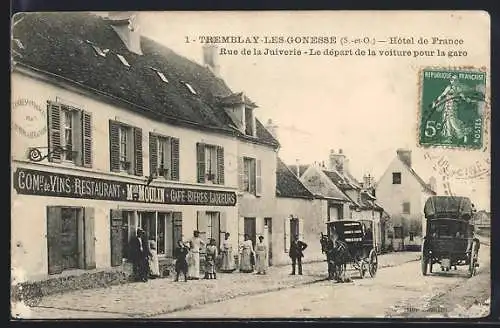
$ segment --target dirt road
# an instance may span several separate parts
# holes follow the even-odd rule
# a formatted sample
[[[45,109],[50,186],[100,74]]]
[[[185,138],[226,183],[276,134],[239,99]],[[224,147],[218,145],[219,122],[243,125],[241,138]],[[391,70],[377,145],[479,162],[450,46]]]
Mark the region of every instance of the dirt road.
[[[466,310],[475,303],[475,298],[482,301],[489,296],[490,288],[489,284],[490,260],[489,246],[482,246],[480,254],[480,266],[478,276],[468,279],[466,266],[458,267],[458,271],[438,272],[428,276],[422,276],[419,262],[412,262],[397,266],[381,269],[375,278],[356,279],[353,283],[338,284],[327,281],[307,286],[252,296],[238,298],[185,311],[161,315],[156,318],[235,317],[248,318],[293,317],[337,317],[454,317],[467,316]],[[476,313],[476,315],[482,316],[488,313]],[[435,270],[439,269],[437,264]]]

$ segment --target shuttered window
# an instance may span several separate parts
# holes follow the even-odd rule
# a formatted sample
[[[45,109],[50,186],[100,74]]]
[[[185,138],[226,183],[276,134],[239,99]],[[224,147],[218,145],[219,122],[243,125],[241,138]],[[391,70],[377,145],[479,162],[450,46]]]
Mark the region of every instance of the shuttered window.
[[[197,143],[196,147],[197,163],[197,183],[204,183],[209,182],[215,184],[225,184],[224,155],[224,149],[222,146],[212,145],[201,143]]]
[[[171,137],[163,136],[157,134],[149,133],[149,140],[150,168],[150,174],[155,177],[161,176],[168,180],[179,181],[179,139]]]
[[[261,161],[255,158],[243,157],[240,163],[241,166],[239,174],[240,174],[240,190],[253,194],[260,197],[262,191],[261,172],[262,170],[261,165]]]
[[[55,102],[48,101],[48,123],[49,131],[48,135],[49,157],[49,161],[58,163],[63,162],[86,167],[92,167],[92,117],[91,113],[74,107]]]
[[[110,153],[110,170],[114,172],[125,172],[129,174],[133,174],[139,176],[143,176],[143,147],[142,142],[143,140],[141,128],[131,126],[114,120],[109,120],[109,127]]]

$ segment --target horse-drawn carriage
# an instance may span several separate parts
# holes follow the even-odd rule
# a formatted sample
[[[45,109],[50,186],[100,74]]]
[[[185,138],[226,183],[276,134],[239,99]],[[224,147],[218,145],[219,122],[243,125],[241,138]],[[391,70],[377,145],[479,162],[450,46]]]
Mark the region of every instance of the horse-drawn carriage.
[[[474,213],[473,206],[469,198],[465,197],[447,196],[432,196],[426,202],[424,208],[424,212],[426,220],[426,231],[422,248],[421,266],[423,276],[433,272],[433,264],[439,263],[442,271],[448,271],[461,265],[468,266],[468,276],[471,277],[476,274],[478,263],[478,253],[480,245],[479,241],[474,235],[474,226],[470,223]]]
[[[375,277],[378,266],[378,261],[372,233],[367,232],[362,222],[350,220],[327,222],[327,227],[328,235],[321,235],[321,244],[323,253],[327,256],[329,278],[341,281],[350,280],[346,277],[347,265],[349,264],[351,269],[357,270],[362,279],[368,271],[371,277]]]

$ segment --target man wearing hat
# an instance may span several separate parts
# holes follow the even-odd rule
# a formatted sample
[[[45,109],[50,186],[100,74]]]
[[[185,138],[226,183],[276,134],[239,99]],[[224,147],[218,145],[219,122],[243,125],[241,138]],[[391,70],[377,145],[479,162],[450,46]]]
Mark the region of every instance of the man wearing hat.
[[[137,235],[131,241],[130,255],[133,266],[134,277],[136,281],[141,281],[146,282],[148,279],[148,263],[149,251],[148,242],[145,233],[143,229],[139,227],[137,230]]]

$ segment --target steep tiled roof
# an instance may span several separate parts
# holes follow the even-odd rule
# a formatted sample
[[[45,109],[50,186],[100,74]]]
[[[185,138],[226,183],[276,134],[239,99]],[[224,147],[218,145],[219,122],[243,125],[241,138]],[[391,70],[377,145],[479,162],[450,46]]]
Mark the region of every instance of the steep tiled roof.
[[[313,195],[302,183],[299,179],[287,166],[280,158],[277,159],[276,178],[276,194],[278,197],[301,198],[312,199]]]
[[[229,117],[218,103],[218,97],[225,97],[234,94],[223,80],[217,77],[207,68],[185,58],[154,41],[145,37],[141,37],[142,56],[129,51],[107,21],[101,17],[88,13],[26,13],[16,17],[17,23],[12,30],[13,38],[18,41],[12,42],[13,58],[18,65],[28,67],[58,80],[68,82],[111,99],[117,99],[128,108],[161,121],[204,129],[216,130],[232,135],[245,136],[234,128]],[[278,141],[257,121],[257,137],[251,140],[277,147]],[[121,55],[129,64],[129,68],[122,63],[117,54]],[[93,46],[99,47],[106,56],[99,55]],[[157,72],[163,73],[168,82],[163,81]],[[186,82],[195,90],[196,94],[192,93],[187,86]]]
[[[399,154],[397,156],[398,158],[401,162],[410,172],[424,189],[426,191],[432,194],[432,195],[436,195],[436,192],[430,188],[429,184],[425,183],[425,181],[416,173],[414,169],[410,166],[401,158]]]

